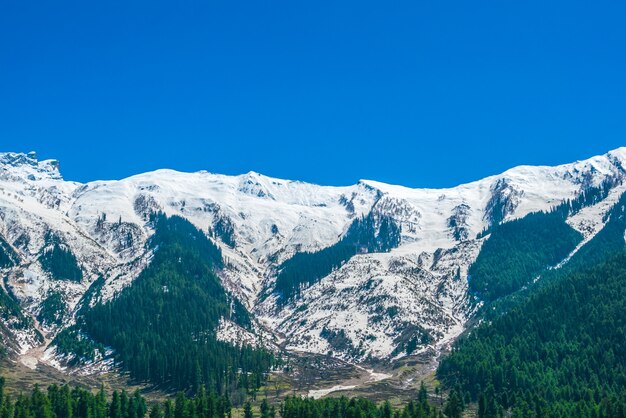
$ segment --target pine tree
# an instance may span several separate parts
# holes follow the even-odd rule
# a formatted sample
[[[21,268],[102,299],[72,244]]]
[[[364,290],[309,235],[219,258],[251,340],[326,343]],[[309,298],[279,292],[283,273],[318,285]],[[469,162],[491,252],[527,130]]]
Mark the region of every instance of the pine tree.
[[[252,412],[252,408],[250,402],[246,402],[244,406],[244,418],[254,418],[254,416]]]
[[[109,414],[110,418],[123,418],[122,411],[122,407],[119,394],[117,391],[113,391],[112,399],[109,410]]]
[[[157,403],[151,408],[149,416],[151,418],[163,418],[163,413],[160,405]]]
[[[35,385],[31,398],[31,407],[33,414],[35,418],[52,418],[53,416],[52,410],[49,398],[40,390],[38,385]]]
[[[463,409],[462,401],[456,390],[452,390],[445,405],[444,412],[448,418],[460,418],[462,413]]]
[[[266,399],[263,399],[260,406],[261,418],[269,418],[270,416],[270,409]]]
[[[423,381],[420,384],[420,388],[418,394],[418,402],[421,404],[423,404],[427,402],[428,395],[426,387]]]
[[[178,392],[176,396],[174,412],[174,418],[189,418],[187,417],[186,404],[186,399],[183,393],[182,392]]]

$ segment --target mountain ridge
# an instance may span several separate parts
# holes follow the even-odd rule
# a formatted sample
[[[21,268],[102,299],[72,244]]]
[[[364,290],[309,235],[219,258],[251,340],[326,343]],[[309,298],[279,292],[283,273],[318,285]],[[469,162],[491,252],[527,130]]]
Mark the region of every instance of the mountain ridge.
[[[606,153],[571,162],[552,165],[542,164],[544,165],[523,164],[517,165],[498,173],[452,186],[434,188],[428,187],[415,187],[405,186],[398,183],[385,183],[373,179],[361,178],[353,184],[343,185],[329,185],[293,179],[285,179],[271,176],[252,170],[245,173],[230,175],[214,172],[204,169],[193,171],[184,171],[171,168],[162,168],[134,174],[118,179],[93,180],[84,182],[64,179],[60,172],[60,164],[58,159],[52,159],[38,160],[38,153],[34,151],[25,152],[7,151],[0,152],[0,166],[9,165],[16,167],[23,165],[32,165],[24,160],[51,167],[60,174],[58,179],[82,185],[97,182],[112,182],[121,181],[146,174],[160,172],[172,172],[182,174],[207,174],[226,178],[241,177],[260,177],[270,180],[275,180],[284,182],[310,184],[322,187],[339,188],[354,186],[360,183],[367,184],[375,183],[388,186],[396,186],[416,190],[446,190],[483,181],[518,172],[527,169],[557,169],[582,164],[600,163],[604,157],[622,160],[626,160],[626,145],[607,151]],[[15,164],[19,161],[23,164]]]
[[[162,169],[121,179],[83,183],[63,181],[56,160],[37,161],[36,154],[0,153],[0,234],[20,257],[18,264],[4,270],[7,276],[6,286],[16,297],[26,314],[36,318],[48,298],[57,293],[64,304],[66,322],[38,328],[42,334],[52,337],[73,324],[83,296],[98,277],[105,277],[100,296],[106,302],[124,290],[151,263],[152,251],[145,245],[154,232],[147,219],[153,212],[181,216],[212,239],[222,252],[226,266],[217,273],[225,289],[239,299],[262,327],[290,350],[329,354],[354,363],[397,358],[421,352],[439,352],[454,340],[476,308],[468,289],[468,269],[476,259],[487,236],[478,237],[488,227],[552,208],[606,182],[611,184],[607,197],[566,221],[588,241],[604,226],[604,215],[624,190],[626,151],[625,147],[589,159],[556,166],[519,166],[498,174],[448,189],[411,188],[363,179],[351,186],[322,186],[298,181],[275,179],[252,171],[234,177],[201,171],[190,173]],[[379,233],[382,218],[393,220],[400,232],[398,245],[377,253],[362,248],[347,259],[339,259],[330,274],[302,284],[298,297],[284,304],[276,292],[276,278],[283,263],[297,254],[320,251],[338,244],[356,220],[370,216],[374,236]],[[85,279],[71,283],[54,279],[42,267],[40,259],[49,232],[57,233],[62,243],[75,256]],[[16,356],[27,356],[38,343],[34,336],[18,330],[21,347]],[[46,347],[49,359],[55,347]]]

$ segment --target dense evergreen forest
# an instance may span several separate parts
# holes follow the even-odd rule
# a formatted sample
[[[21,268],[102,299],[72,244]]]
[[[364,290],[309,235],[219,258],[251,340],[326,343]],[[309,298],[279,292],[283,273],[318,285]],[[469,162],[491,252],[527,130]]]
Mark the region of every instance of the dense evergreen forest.
[[[17,344],[17,341],[10,341],[13,337],[12,330],[16,330],[25,329],[32,325],[33,319],[23,314],[19,305],[11,295],[6,293],[3,287],[0,287],[0,317],[3,321],[0,321],[0,359],[3,359],[7,353],[7,344]]]
[[[61,325],[66,313],[66,305],[60,292],[51,291],[41,305],[41,309],[37,316],[39,322],[46,325],[53,325],[51,324]]]
[[[507,222],[496,224],[481,233],[479,237],[489,234],[477,258],[468,271],[470,291],[486,301],[492,301],[517,291],[530,283],[540,274],[561,261],[582,241],[582,235],[567,224],[566,219],[586,207],[593,205],[606,198],[613,187],[619,183],[618,179],[609,178],[598,186],[588,187],[573,199],[565,201],[546,212],[533,212],[522,218]],[[613,242],[601,242],[595,252],[617,251],[615,234],[611,234]],[[613,210],[617,210],[626,202],[626,198],[623,194]],[[592,246],[586,245],[582,255]]]
[[[470,290],[478,295],[481,299],[489,301],[509,294],[520,289],[529,283],[539,274],[548,267],[555,265],[569,254],[582,239],[582,235],[567,224],[562,212],[556,210],[548,213],[542,212],[532,213],[520,219],[515,220],[493,227],[476,260],[470,268],[468,273]]]
[[[282,297],[283,302],[299,294],[301,286],[313,284],[339,267],[353,256],[360,253],[379,252],[386,252],[396,247],[400,241],[401,230],[392,218],[382,215],[376,215],[371,213],[364,217],[354,220],[342,238],[335,244],[315,252],[299,252],[279,266],[275,289]]]
[[[223,288],[214,270],[222,266],[221,252],[204,234],[183,218],[156,214],[151,217],[155,232],[148,245],[154,250],[153,260],[131,285],[109,302],[97,304],[84,312],[79,319],[81,329],[97,342],[115,348],[118,363],[139,381],[149,381],[171,389],[196,391],[203,385],[217,393],[224,393],[235,388],[251,390],[260,385],[273,360],[268,352],[246,346],[240,347],[217,341],[215,333],[221,316],[229,319],[244,327],[250,327],[250,319],[246,310],[236,298],[230,296]],[[77,345],[85,343],[77,330],[70,330],[77,338]],[[60,341],[70,347],[72,342]],[[68,340],[72,335],[63,335]]]
[[[17,256],[11,247],[4,239],[0,234],[0,268],[9,267],[13,266],[16,262],[18,257]]]
[[[280,418],[437,418],[441,417],[460,418],[465,408],[464,400],[453,390],[442,408],[436,408],[429,402],[426,388],[423,383],[415,398],[402,408],[394,409],[388,401],[378,405],[367,399],[339,397],[339,398],[330,397],[318,399],[295,397],[289,397],[279,406]],[[265,414],[261,413],[260,418],[266,418],[275,417],[271,413]],[[245,418],[250,418],[254,415],[249,415]]]
[[[623,250],[625,245],[624,236],[626,229],[626,193],[623,193],[612,208],[605,216],[605,225],[597,234],[576,253],[568,263],[563,266],[562,270],[567,271],[572,271],[601,262],[611,255],[619,252]]]
[[[231,416],[231,404],[227,397],[212,395],[201,389],[195,397],[190,399],[179,393],[174,401],[169,400],[148,405],[145,399],[137,391],[130,395],[125,391],[119,392],[115,391],[109,398],[102,388],[96,393],[80,388],[71,388],[66,385],[61,386],[51,385],[45,391],[36,386],[29,395],[21,394],[14,399],[4,393],[5,379],[0,377],[0,417],[5,418],[141,418],[145,417],[156,418],[223,418]]]
[[[202,386],[193,398],[188,398],[181,391],[176,395],[175,399],[149,403],[137,391],[130,395],[126,391],[114,392],[109,398],[102,388],[96,393],[80,388],[52,385],[45,390],[35,386],[29,395],[21,394],[14,399],[4,393],[5,380],[0,377],[0,417],[5,418],[194,418],[224,418],[243,415],[244,418],[434,418],[445,417],[460,418],[464,408],[463,400],[453,392],[443,407],[443,412],[429,403],[427,391],[423,385],[413,401],[401,409],[393,409],[388,401],[380,405],[365,399],[351,398],[327,398],[316,400],[311,398],[289,397],[277,406],[271,405],[264,398],[255,412],[250,403],[246,403],[242,411],[235,411],[227,396],[220,396],[208,393]]]
[[[48,273],[53,279],[79,282],[83,279],[83,274],[75,256],[69,249],[62,245],[59,237],[54,234],[49,232],[45,239],[48,246],[39,257],[39,261],[44,271]]]
[[[504,314],[480,325],[465,338],[461,339],[452,353],[441,361],[438,371],[438,377],[451,387],[458,385],[479,403],[479,416],[496,417],[508,409],[513,416],[596,417],[623,417],[626,406],[626,268],[626,254],[622,253],[593,268],[564,272],[561,276],[553,277]]]

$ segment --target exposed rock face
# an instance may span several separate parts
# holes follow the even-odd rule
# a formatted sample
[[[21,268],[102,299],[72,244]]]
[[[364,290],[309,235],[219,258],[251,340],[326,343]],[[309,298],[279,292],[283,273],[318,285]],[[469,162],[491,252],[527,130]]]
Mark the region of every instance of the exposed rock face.
[[[471,312],[467,291],[467,270],[479,253],[483,240],[475,237],[491,225],[549,208],[609,179],[617,191],[625,174],[626,149],[618,149],[600,157],[556,167],[517,167],[502,174],[450,189],[413,189],[364,180],[348,187],[325,187],[294,181],[275,179],[254,173],[231,177],[204,172],[190,173],[160,170],[117,181],[100,181],[83,184],[63,180],[56,160],[38,161],[35,154],[0,153],[0,235],[16,263],[2,267],[6,290],[19,300],[24,317],[36,318],[51,295],[65,304],[61,320],[38,326],[48,338],[73,323],[82,298],[99,276],[105,278],[98,297],[105,301],[127,286],[150,263],[151,255],[145,245],[152,233],[148,217],[156,210],[186,218],[215,241],[222,250],[226,267],[219,273],[225,287],[252,311],[258,326],[278,339],[283,337],[288,348],[332,355],[353,361],[396,358],[445,344],[460,333]],[[392,219],[400,229],[399,243],[390,252],[355,255],[325,277],[301,289],[298,297],[286,304],[280,304],[274,287],[278,266],[298,252],[313,252],[337,244],[355,220],[370,215],[375,219]],[[38,262],[48,234],[53,232],[76,258],[84,276],[80,282],[52,281]],[[41,342],[36,338],[35,321],[18,330],[16,315],[3,324],[14,351],[22,354]],[[567,220],[589,239],[604,223],[603,217],[609,204],[600,202]],[[229,341],[238,333],[225,324],[224,339]],[[605,199],[615,201],[615,192]]]

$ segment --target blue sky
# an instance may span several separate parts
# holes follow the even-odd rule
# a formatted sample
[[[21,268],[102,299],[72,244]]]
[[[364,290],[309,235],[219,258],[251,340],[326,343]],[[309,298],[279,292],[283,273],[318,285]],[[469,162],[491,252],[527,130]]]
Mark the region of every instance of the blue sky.
[[[626,3],[621,1],[431,2],[303,1],[123,1],[97,2],[2,2],[0,14],[0,150],[37,151],[42,158],[58,158],[65,178],[81,181],[118,178],[161,167],[190,171],[205,169],[230,175],[255,170],[268,175],[327,184],[350,184],[362,177],[412,186],[449,186],[490,175],[519,164],[558,164],[602,153],[626,143]]]

